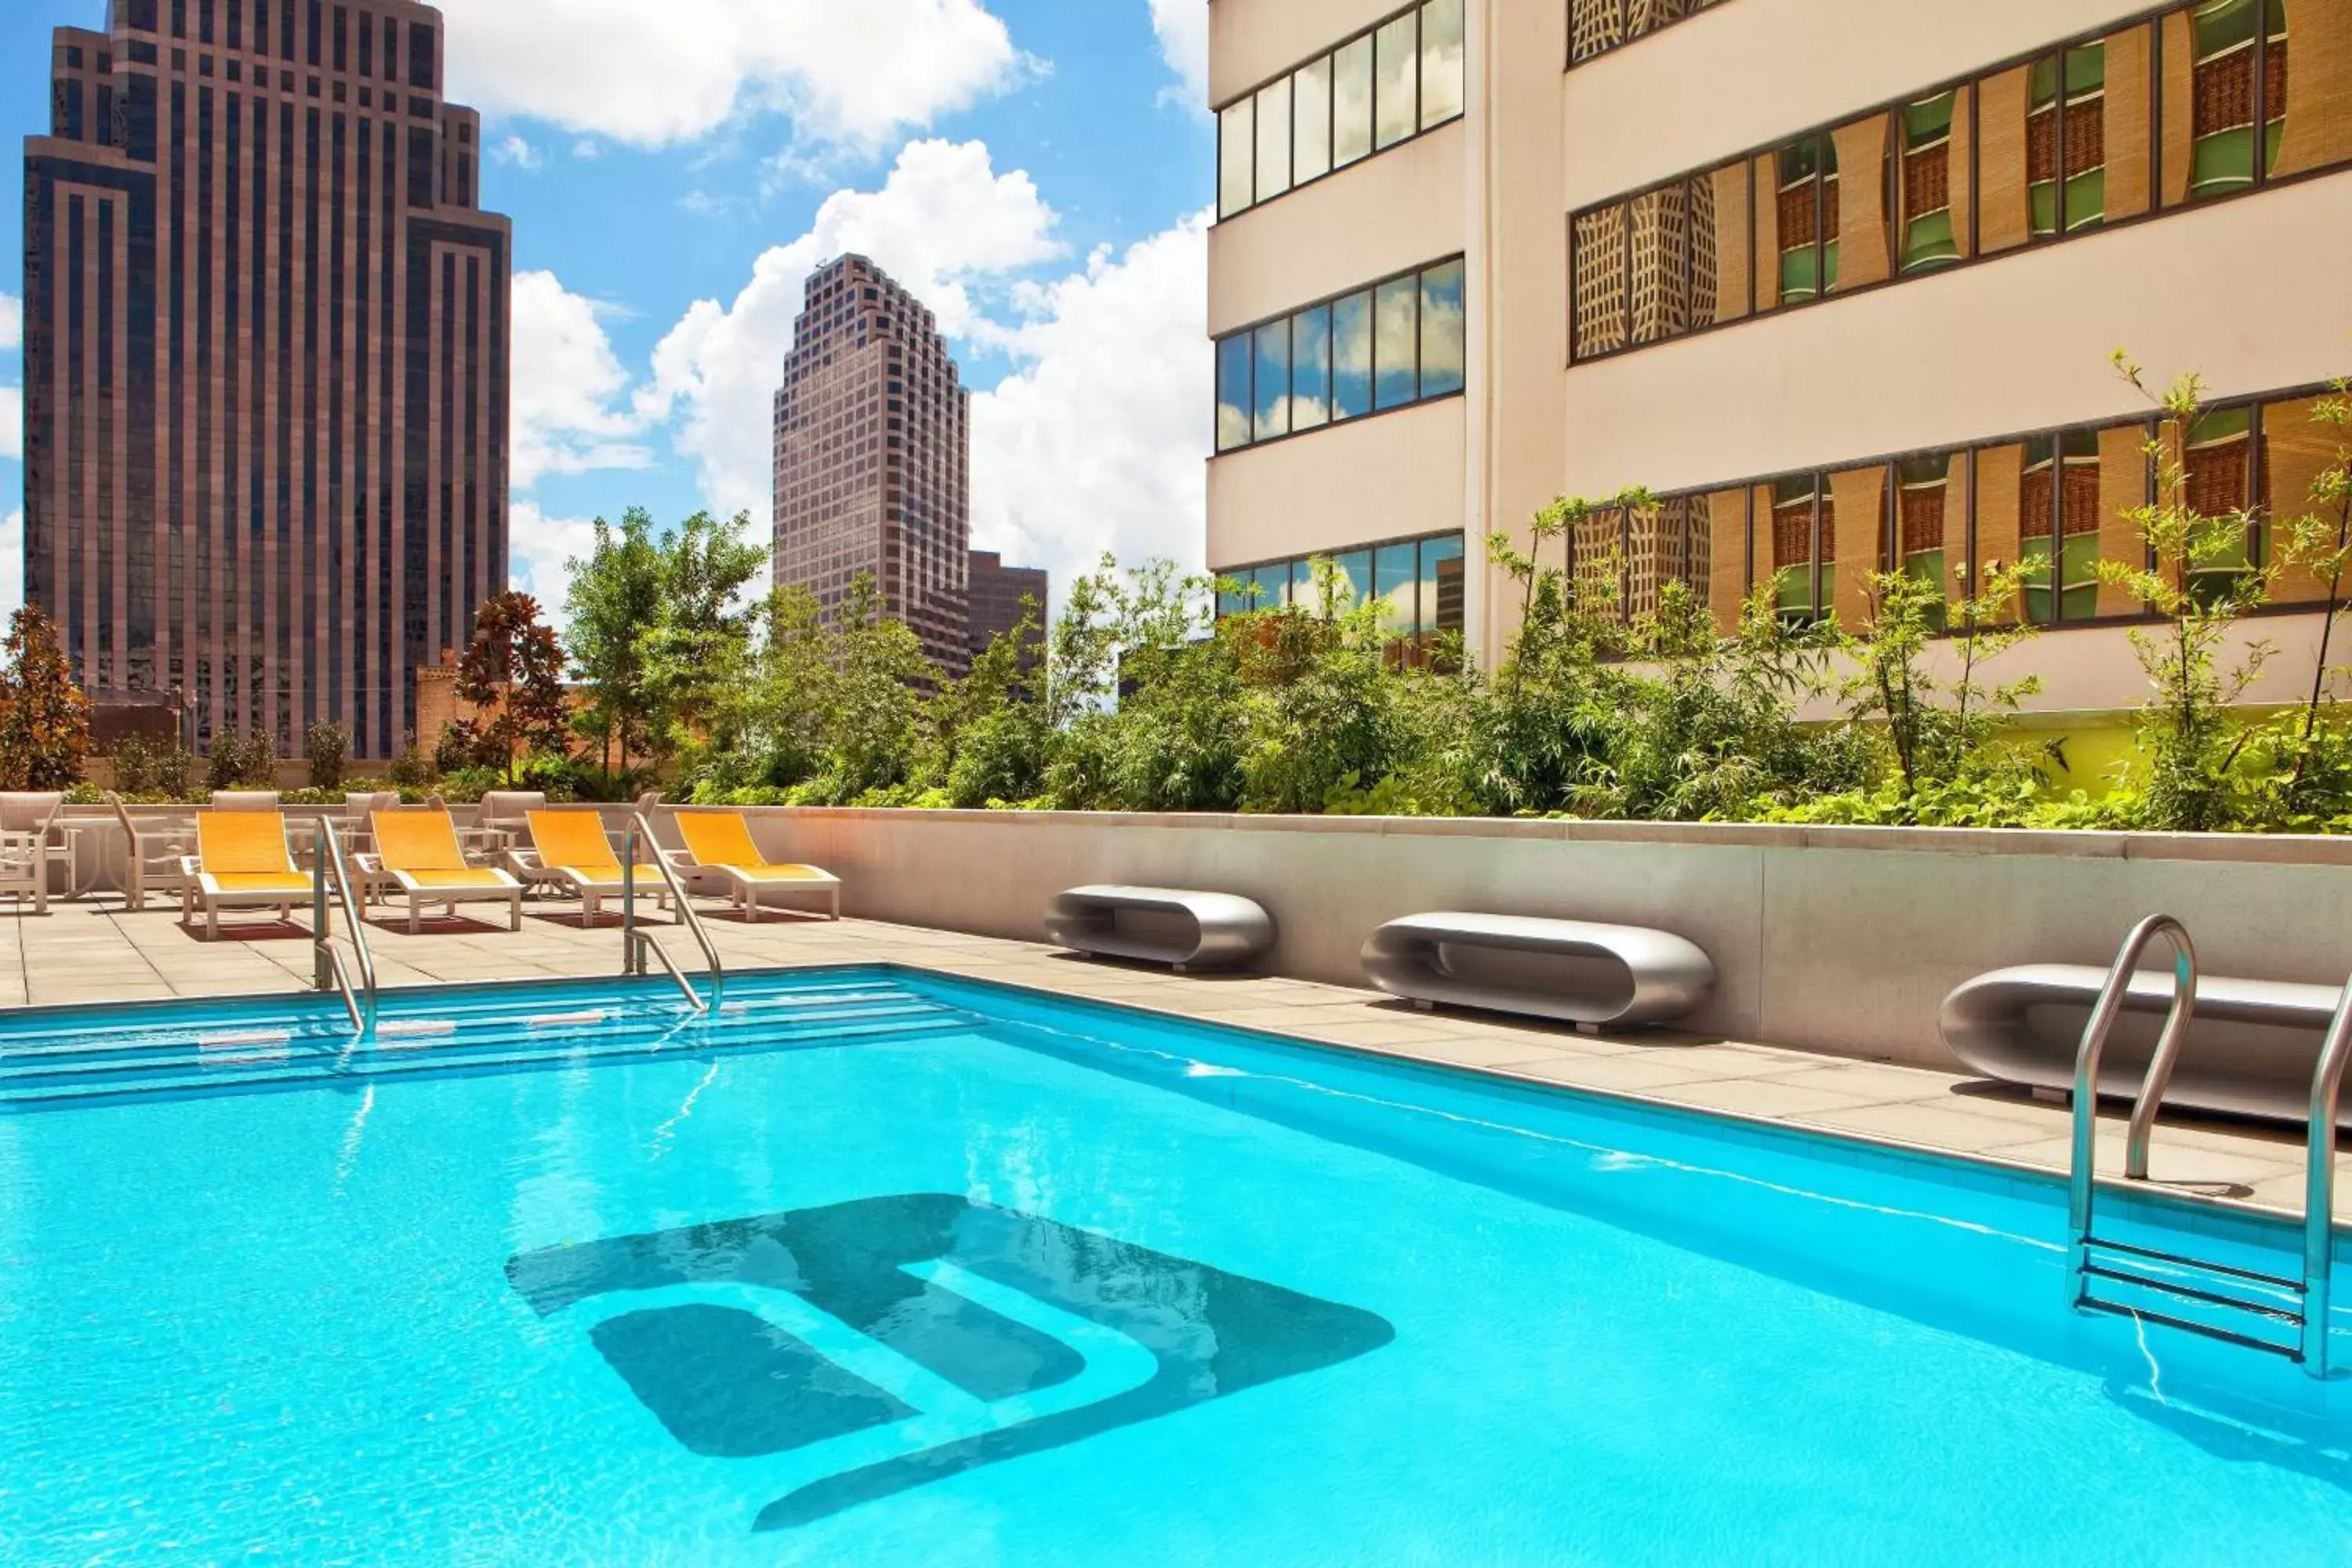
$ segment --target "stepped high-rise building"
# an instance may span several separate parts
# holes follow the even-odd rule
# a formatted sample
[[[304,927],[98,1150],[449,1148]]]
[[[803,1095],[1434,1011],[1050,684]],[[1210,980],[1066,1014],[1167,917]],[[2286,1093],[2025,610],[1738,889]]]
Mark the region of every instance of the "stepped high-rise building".
[[[866,258],[848,254],[811,276],[773,409],[773,548],[776,582],[808,587],[830,614],[846,601],[860,573],[872,577],[880,611],[915,630],[928,655],[952,675],[968,668],[969,396],[931,313]]]
[[[362,755],[388,756],[413,723],[411,671],[466,640],[477,605],[507,578],[510,224],[478,208],[479,116],[443,100],[445,27],[438,11],[404,0],[112,0],[105,32],[62,27],[53,35],[51,128],[26,143],[26,595],[58,616],[79,677],[95,689],[180,693],[201,736],[267,729],[290,750],[309,722],[343,721]]]

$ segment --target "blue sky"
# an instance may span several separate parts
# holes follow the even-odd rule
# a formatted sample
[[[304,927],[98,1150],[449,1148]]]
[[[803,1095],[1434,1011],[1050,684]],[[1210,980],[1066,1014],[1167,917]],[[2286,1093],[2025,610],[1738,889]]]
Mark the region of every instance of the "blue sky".
[[[486,113],[485,205],[515,220],[515,577],[551,599],[592,517],[642,503],[667,522],[703,506],[767,521],[768,407],[806,270],[843,248],[871,253],[938,312],[974,391],[974,542],[1068,574],[1105,552],[1200,562],[1208,411],[1204,238],[1214,136],[1201,104],[1208,0],[446,0],[451,94]],[[22,161],[11,155],[0,210],[0,601],[18,592],[22,477],[19,426]],[[104,0],[9,0],[0,7],[0,110],[17,137],[47,127],[48,29],[101,23]]]

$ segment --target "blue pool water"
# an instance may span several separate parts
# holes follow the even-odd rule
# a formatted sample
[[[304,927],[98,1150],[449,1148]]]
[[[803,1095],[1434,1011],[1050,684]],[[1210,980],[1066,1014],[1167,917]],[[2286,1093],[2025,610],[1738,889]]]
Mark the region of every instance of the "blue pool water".
[[[877,970],[737,979],[718,1025],[694,1025],[644,986],[468,991],[399,1001],[377,1051],[344,1051],[328,1011],[275,1004],[0,1020],[0,1563],[1100,1564],[2336,1563],[2352,1559],[2352,1384],[2318,1384],[2273,1357],[2064,1309],[2062,1190],[1979,1168],[1390,1064],[949,980]],[[2180,1245],[2284,1268],[2287,1236],[2235,1220]],[[2159,1240],[2182,1216],[2151,1203],[2116,1218]],[[2352,1317],[2337,1317],[2337,1359],[2352,1363]]]

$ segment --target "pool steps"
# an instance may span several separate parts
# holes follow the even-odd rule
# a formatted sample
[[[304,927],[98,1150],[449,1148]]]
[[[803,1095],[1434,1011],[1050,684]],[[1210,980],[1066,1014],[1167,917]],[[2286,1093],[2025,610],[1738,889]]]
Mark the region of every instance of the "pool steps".
[[[341,1009],[291,997],[283,1014],[260,1018],[240,1011],[235,1021],[156,1018],[130,1021],[102,1014],[64,1018],[21,1041],[0,1042],[0,1113],[118,1100],[303,1085],[454,1070],[511,1069],[629,1057],[719,1054],[885,1039],[970,1028],[970,1016],[887,982],[863,981],[729,996],[716,1016],[691,1009],[681,999],[651,991],[623,1003],[582,1006],[545,993],[478,992],[390,997],[373,1038],[356,1042]]]

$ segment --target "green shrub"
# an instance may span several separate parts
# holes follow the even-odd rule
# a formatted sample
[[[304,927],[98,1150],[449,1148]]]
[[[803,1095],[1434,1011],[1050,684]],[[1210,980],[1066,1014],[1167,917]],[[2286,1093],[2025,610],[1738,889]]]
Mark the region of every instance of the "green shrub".
[[[304,752],[312,789],[334,791],[341,786],[350,763],[352,738],[349,729],[340,722],[323,721],[311,723],[304,731]]]

